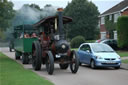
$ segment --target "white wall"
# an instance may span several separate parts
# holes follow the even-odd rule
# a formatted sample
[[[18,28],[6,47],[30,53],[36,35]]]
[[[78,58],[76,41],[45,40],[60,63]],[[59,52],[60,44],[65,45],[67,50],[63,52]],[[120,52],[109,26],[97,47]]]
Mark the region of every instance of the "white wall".
[[[117,31],[113,31],[114,33],[114,39],[118,40],[117,39]]]
[[[106,32],[100,32],[101,36],[101,39],[106,39]]]

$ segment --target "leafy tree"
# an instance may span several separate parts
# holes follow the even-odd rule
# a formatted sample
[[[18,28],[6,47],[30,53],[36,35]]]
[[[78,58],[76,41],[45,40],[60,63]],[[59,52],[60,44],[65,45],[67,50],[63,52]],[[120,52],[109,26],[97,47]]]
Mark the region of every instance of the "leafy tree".
[[[72,1],[70,4],[69,2],[67,6],[64,10],[64,15],[69,16],[73,18],[73,22],[71,24],[67,25],[67,32],[68,32],[67,34],[68,38],[72,39],[74,37],[78,35],[80,35],[84,37],[86,39],[93,39],[95,38],[95,34],[98,23],[98,19],[99,13],[97,8],[91,1],[85,0],[72,0]]]
[[[41,11],[41,7],[40,9],[39,5],[35,4],[32,4],[28,6],[32,7],[30,8],[35,8]]]
[[[6,30],[11,24],[11,20],[13,17],[14,16],[13,3],[7,0],[0,0],[0,31],[6,31]]]

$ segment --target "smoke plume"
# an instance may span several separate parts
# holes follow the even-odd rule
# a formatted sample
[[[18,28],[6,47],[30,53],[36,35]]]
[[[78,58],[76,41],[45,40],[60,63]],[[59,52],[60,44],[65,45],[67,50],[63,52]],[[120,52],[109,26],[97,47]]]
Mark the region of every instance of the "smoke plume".
[[[15,26],[25,24],[33,24],[37,22],[43,18],[50,16],[52,16],[56,14],[56,9],[58,9],[54,7],[50,5],[51,6],[47,5],[49,6],[46,5],[44,8],[44,9],[39,10],[33,7],[33,8],[28,6],[24,6],[19,10],[17,11],[15,16],[13,20],[13,26]]]

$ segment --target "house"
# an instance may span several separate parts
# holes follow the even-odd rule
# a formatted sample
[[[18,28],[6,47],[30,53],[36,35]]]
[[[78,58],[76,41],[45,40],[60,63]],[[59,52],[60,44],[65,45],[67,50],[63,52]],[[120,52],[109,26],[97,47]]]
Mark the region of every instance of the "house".
[[[100,15],[100,37],[101,39],[105,39],[110,38],[110,35],[106,28],[105,24],[106,16],[108,19],[108,21],[112,21],[113,24],[116,23],[119,16],[128,15],[128,0],[123,0],[123,1],[109,9]],[[116,39],[117,39],[117,31],[115,30],[113,30],[113,38]]]

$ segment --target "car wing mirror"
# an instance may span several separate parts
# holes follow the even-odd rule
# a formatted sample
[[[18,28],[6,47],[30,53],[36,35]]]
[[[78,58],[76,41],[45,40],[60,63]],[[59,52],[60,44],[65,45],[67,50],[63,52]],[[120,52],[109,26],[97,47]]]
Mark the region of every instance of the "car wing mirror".
[[[88,53],[90,53],[90,51],[88,50],[85,51]]]

